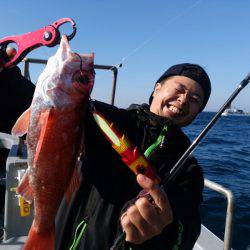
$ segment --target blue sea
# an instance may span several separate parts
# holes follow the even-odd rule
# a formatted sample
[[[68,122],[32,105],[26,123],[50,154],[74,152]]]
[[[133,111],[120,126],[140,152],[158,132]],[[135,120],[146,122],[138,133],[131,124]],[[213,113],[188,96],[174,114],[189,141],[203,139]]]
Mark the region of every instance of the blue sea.
[[[203,168],[205,178],[215,182],[231,190],[235,197],[235,208],[233,234],[232,247],[236,250],[243,250],[250,249],[250,116],[228,116],[219,118],[216,124],[197,148],[194,154]],[[204,189],[204,201],[201,209],[202,223],[222,240],[224,236],[224,230],[226,210],[226,199],[220,194],[206,188]],[[193,124],[184,129],[189,136],[192,141],[208,123],[216,113],[210,112],[203,112],[198,117]]]

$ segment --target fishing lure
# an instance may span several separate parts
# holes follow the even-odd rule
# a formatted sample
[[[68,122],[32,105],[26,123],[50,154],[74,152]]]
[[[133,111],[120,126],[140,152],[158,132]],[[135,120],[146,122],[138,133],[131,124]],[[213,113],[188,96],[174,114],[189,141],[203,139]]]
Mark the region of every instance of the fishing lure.
[[[137,147],[132,144],[124,133],[119,132],[115,127],[114,123],[107,120],[103,115],[96,111],[93,111],[93,116],[97,124],[107,139],[111,144],[115,151],[120,155],[123,162],[137,175],[140,173],[143,174],[154,181],[158,185],[160,181],[160,179],[156,174],[152,167],[144,156]]]

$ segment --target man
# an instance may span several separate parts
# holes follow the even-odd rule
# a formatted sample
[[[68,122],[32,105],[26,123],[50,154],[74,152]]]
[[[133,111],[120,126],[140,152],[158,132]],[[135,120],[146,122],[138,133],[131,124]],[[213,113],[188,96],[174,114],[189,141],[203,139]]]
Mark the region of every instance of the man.
[[[83,160],[81,185],[70,205],[67,214],[63,214],[65,220],[57,225],[60,235],[58,242],[58,249],[86,249],[90,250],[105,249],[156,249],[192,249],[194,244],[200,233],[200,227],[199,206],[202,200],[203,180],[203,173],[196,160],[192,156],[185,164],[185,170],[170,185],[162,187],[156,185],[149,179],[143,175],[138,175],[136,179],[132,172],[127,168],[102,134],[89,111],[86,116],[85,150]],[[190,142],[180,128],[191,123],[198,113],[204,109],[209,98],[211,90],[210,80],[205,71],[200,66],[192,64],[179,64],[170,68],[158,79],[148,105],[132,105],[129,110],[120,109],[97,101],[92,101],[91,105],[128,136],[134,145],[138,146],[148,159],[163,182],[169,175],[169,171],[189,146]],[[148,191],[151,196],[150,200],[145,197],[134,199],[142,188]],[[126,241],[116,241],[123,230],[126,234]]]

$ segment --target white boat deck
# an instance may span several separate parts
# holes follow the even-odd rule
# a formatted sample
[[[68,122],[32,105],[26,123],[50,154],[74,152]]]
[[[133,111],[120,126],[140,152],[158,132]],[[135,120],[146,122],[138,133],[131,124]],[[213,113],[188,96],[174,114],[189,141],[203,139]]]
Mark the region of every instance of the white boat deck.
[[[193,249],[194,250],[223,250],[223,248],[224,242],[220,239],[208,229],[204,226],[202,224],[201,233]]]

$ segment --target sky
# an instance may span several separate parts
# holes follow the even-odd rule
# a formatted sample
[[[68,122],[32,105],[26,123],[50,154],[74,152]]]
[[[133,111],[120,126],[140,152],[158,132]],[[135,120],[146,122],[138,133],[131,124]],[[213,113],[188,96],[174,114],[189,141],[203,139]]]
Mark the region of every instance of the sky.
[[[14,0],[5,2],[1,5],[0,26],[0,38],[12,35],[18,35],[33,31],[64,17],[69,17],[75,20],[77,27],[77,33],[70,43],[72,50],[78,53],[95,53],[95,64],[110,65],[118,66],[121,62],[123,67],[119,68],[115,104],[119,107],[126,107],[132,103],[139,103],[147,102],[155,82],[166,69],[174,64],[186,62],[200,64],[209,74],[212,84],[212,94],[205,111],[217,111],[237,87],[250,70],[250,20],[249,15],[250,1],[244,0],[182,0],[177,1],[163,0],[128,0],[124,1],[116,0],[98,0],[44,1]],[[110,103],[112,82],[112,75],[110,71],[97,70],[95,83],[92,98]],[[246,111],[250,111],[250,86],[246,86],[239,95],[232,105]],[[43,59],[47,59],[55,53],[58,46],[53,48],[41,47],[29,53],[28,57]],[[35,84],[44,66],[33,65],[30,67],[32,80]],[[71,33],[70,24],[61,27],[61,33]],[[21,62],[20,68],[24,67]]]

